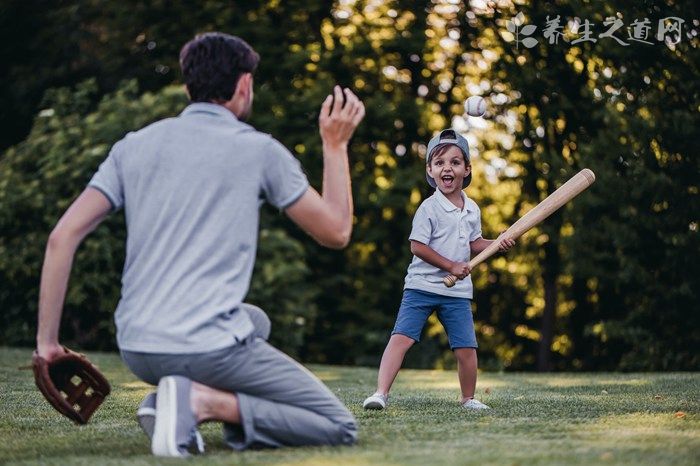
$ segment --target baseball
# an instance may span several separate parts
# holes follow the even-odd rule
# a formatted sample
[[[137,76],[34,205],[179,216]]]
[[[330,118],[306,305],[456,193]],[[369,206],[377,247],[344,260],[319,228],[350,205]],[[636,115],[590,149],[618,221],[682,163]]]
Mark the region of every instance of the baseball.
[[[465,102],[464,106],[467,114],[471,116],[478,117],[483,116],[486,110],[486,102],[482,97],[478,96],[470,96]]]

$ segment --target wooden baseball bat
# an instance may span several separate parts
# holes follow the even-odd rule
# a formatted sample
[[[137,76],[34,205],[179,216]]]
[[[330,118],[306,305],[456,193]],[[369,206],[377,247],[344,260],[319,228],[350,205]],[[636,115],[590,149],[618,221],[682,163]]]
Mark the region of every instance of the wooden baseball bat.
[[[571,178],[512,225],[479,254],[469,261],[471,271],[479,264],[498,252],[500,240],[504,238],[517,239],[532,228],[540,223],[565,204],[593,184],[595,180],[595,174],[588,168],[582,170]],[[451,274],[444,277],[443,282],[448,287],[453,287],[459,278]]]

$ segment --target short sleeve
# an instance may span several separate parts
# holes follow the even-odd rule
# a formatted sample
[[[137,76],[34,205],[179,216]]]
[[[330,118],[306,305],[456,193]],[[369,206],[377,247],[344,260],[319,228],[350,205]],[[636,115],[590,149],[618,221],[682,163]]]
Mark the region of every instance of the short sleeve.
[[[479,207],[474,202],[473,204],[475,211],[473,224],[471,229],[469,241],[471,242],[476,240],[482,237],[481,219],[481,215]]]
[[[279,142],[271,138],[270,143],[266,147],[266,158],[267,162],[263,169],[263,177],[262,190],[267,201],[278,209],[283,210],[295,203],[308,189],[309,183],[299,161]]]
[[[409,240],[417,241],[424,244],[429,244],[432,234],[434,219],[431,219],[427,209],[424,204],[421,204],[414,215],[411,232],[409,236]]]
[[[108,156],[102,163],[87,185],[98,190],[104,194],[112,205],[113,210],[119,210],[123,205],[124,199],[123,180],[120,172],[119,165],[120,155],[124,149],[124,140],[122,139],[113,146]]]

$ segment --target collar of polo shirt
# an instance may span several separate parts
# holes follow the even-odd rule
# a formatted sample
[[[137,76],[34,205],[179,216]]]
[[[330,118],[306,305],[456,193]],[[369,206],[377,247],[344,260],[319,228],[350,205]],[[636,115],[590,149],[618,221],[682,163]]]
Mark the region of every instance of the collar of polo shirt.
[[[435,191],[439,204],[447,211],[461,210],[456,206],[437,188]],[[463,211],[468,212],[473,211],[473,206],[471,206],[465,193],[462,190],[461,195],[464,202],[464,207]]]
[[[181,115],[184,115],[196,113],[206,113],[231,119],[235,121],[239,121],[235,115],[229,110],[223,106],[214,103],[204,102],[197,102],[189,104],[182,112]]]

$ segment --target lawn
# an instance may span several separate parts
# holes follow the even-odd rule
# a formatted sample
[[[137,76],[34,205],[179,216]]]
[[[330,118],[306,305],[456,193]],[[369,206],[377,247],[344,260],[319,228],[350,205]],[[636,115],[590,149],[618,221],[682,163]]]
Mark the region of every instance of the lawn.
[[[387,412],[364,412],[359,403],[374,389],[375,368],[309,366],[352,410],[360,423],[360,440],[355,447],[278,449],[237,453],[224,449],[217,424],[202,425],[208,453],[187,464],[303,465],[322,464],[355,465],[533,465],[618,464],[643,465],[700,464],[700,373],[574,374],[480,374],[476,396],[494,408],[489,414],[462,411],[456,403],[459,391],[455,372],[406,370],[400,374]],[[95,464],[178,464],[178,460],[156,460],[150,455],[148,442],[134,420],[136,404],[151,388],[131,375],[115,354],[88,353],[112,383],[113,393],[88,426],[77,427],[51,409],[34,387],[31,371],[16,370],[30,359],[30,350],[0,348],[0,463]]]

